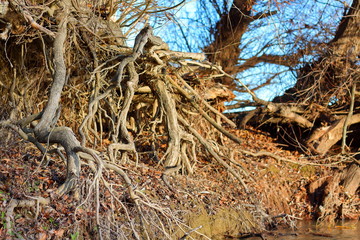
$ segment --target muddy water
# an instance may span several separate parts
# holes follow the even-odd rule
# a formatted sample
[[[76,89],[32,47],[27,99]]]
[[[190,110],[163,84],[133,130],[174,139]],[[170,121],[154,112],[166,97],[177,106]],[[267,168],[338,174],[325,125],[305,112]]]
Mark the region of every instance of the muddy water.
[[[268,240],[272,239],[283,240],[336,240],[360,240],[360,221],[353,221],[339,222],[333,227],[317,227],[314,222],[307,221],[303,221],[298,223],[298,228],[296,231],[286,230],[280,230],[275,233],[264,236]],[[251,238],[246,238],[250,240],[261,239],[260,237],[253,237]]]
[[[299,223],[298,237],[286,238],[287,239],[293,239],[302,240],[308,239],[319,240],[317,239],[325,240],[323,239],[340,240],[346,239],[353,240],[360,240],[360,221],[345,221],[343,222],[339,222],[333,227],[317,227],[314,222],[303,222]]]
[[[192,235],[193,239],[232,240],[236,239],[257,240],[261,239],[261,236],[242,238],[240,238],[245,235],[239,235],[239,232],[244,233],[248,232],[249,233],[257,232],[258,227],[256,223],[256,220],[252,218],[252,215],[242,208],[226,208],[218,210],[215,214],[209,214],[204,208],[198,207],[200,211],[189,214],[188,224],[192,229],[201,226],[197,231],[198,234],[193,233]],[[276,231],[264,233],[262,239],[273,240],[353,240],[360,240],[360,221],[349,221],[339,222],[334,226],[325,226],[321,227],[317,226],[315,222],[311,221],[298,221],[296,224],[297,228],[296,230],[286,229],[280,229]],[[183,236],[183,231],[179,231],[177,235],[172,239],[178,239]]]

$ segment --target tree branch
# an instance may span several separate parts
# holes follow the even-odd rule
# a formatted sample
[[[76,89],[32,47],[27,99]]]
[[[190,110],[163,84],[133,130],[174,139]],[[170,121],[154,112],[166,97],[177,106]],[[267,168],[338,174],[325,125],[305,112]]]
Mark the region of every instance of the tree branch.
[[[237,72],[242,72],[255,66],[260,63],[267,63],[281,65],[285,66],[292,67],[296,66],[299,62],[298,58],[299,59],[301,55],[300,53],[295,53],[295,54],[288,56],[290,55],[278,55],[264,54],[260,56],[254,56],[248,59],[246,59],[244,63],[238,66],[234,67]]]

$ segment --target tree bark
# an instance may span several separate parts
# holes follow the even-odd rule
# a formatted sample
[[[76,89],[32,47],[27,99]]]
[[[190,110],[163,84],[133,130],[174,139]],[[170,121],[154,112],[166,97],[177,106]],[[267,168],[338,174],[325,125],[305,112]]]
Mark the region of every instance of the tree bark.
[[[229,74],[232,75],[236,73],[236,69],[233,67],[237,65],[240,52],[239,46],[241,37],[246,31],[249,25],[253,20],[250,16],[252,8],[256,1],[254,0],[234,0],[230,11],[223,14],[217,24],[214,30],[214,41],[203,49],[207,54],[208,59],[212,62],[218,64],[223,67],[223,70]],[[226,77],[220,82],[229,86],[233,86],[234,83],[232,78]]]
[[[299,103],[309,106],[303,114],[309,121],[314,123],[315,128],[312,128],[312,133],[308,139],[307,144],[313,152],[323,155],[327,153],[344,135],[342,131],[344,127],[345,118],[340,117],[333,113],[339,109],[346,114],[346,111],[351,111],[350,102],[355,101],[355,107],[360,104],[358,100],[353,100],[349,89],[359,80],[359,68],[357,64],[360,53],[360,4],[359,0],[354,0],[349,8],[344,10],[344,14],[335,33],[333,40],[329,42],[321,57],[307,64],[299,70],[298,78],[295,86],[287,90],[284,95],[275,98],[273,102],[286,104]],[[355,109],[350,120],[350,125],[359,123],[359,111]],[[359,141],[359,139],[353,139],[353,143]],[[327,115],[326,119],[321,117]],[[314,108],[310,106],[319,106]],[[309,125],[305,127],[309,129]]]
[[[64,147],[67,157],[67,177],[65,183],[58,189],[58,193],[61,195],[68,192],[74,188],[80,174],[80,161],[78,156],[75,151],[75,148],[80,146],[80,142],[76,138],[72,130],[67,127],[54,127],[58,119],[60,111],[59,105],[60,99],[66,79],[66,67],[64,59],[64,45],[67,35],[67,27],[70,2],[68,1],[64,1],[64,14],[59,25],[59,29],[55,37],[53,48],[54,55],[53,59],[55,68],[53,85],[51,87],[49,99],[39,122],[34,129],[34,133],[38,142],[51,144],[56,143],[61,145]]]
[[[345,9],[345,13],[338,27],[334,38],[330,44],[332,48],[332,53],[336,56],[342,56],[350,59],[351,60],[355,60],[355,58],[359,57],[360,53],[360,0],[353,0],[352,6],[348,9]]]
[[[328,46],[323,55],[319,58],[300,69],[297,82],[293,88],[288,89],[284,95],[273,99],[277,102],[304,101],[309,102],[315,102],[324,106],[328,106],[331,99],[337,98],[339,102],[344,102],[349,101],[349,95],[346,91],[347,86],[346,81],[348,80],[352,81],[359,77],[359,73],[355,73],[358,67],[356,64],[357,59],[360,54],[360,5],[359,0],[354,0],[350,8],[344,10],[344,15],[339,25],[332,41],[327,44]],[[345,91],[339,91],[343,87]]]

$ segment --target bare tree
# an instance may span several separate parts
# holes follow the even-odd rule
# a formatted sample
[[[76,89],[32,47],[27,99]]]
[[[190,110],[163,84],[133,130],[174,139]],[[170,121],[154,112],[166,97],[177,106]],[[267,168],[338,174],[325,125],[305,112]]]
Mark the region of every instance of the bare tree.
[[[318,25],[306,22],[296,25],[296,19],[286,18],[285,13],[285,5],[297,4],[285,1],[275,1],[266,8],[256,1],[235,1],[230,4],[225,1],[213,1],[213,7],[218,10],[220,18],[212,31],[214,40],[204,48],[212,62],[219,63],[230,76],[217,80],[227,85],[231,85],[234,90],[247,92],[252,96],[254,103],[237,104],[232,107],[259,106],[257,110],[252,111],[243,120],[241,124],[243,126],[251,119],[258,119],[257,125],[264,120],[268,123],[290,123],[301,127],[297,132],[303,136],[292,136],[295,145],[305,147],[316,153],[324,154],[341,139],[347,138],[343,127],[345,122],[347,127],[358,122],[356,113],[356,97],[350,92],[358,77],[358,58],[359,54],[358,1],[352,1],[351,5],[344,5],[343,15],[337,27],[326,17],[328,5],[323,5],[325,9],[319,9],[319,16],[307,16],[316,20]],[[272,83],[281,76],[283,70],[272,68],[277,65],[286,67],[284,71],[292,71],[296,78],[295,86],[288,89],[284,95],[276,97],[273,102],[263,101],[256,95],[256,91]],[[263,41],[259,39],[248,41],[247,37],[256,37],[257,28],[261,28],[265,25],[258,20],[274,17],[280,19],[284,29],[279,29],[275,39],[270,38],[257,48],[250,48],[241,42],[247,42],[248,46],[252,46],[251,41]],[[254,73],[250,76],[256,77],[258,67],[266,66],[270,69],[275,69],[273,75],[260,75],[260,78],[268,78],[259,83],[255,80],[245,82],[242,78],[244,72]],[[280,45],[284,46],[284,54],[279,54],[281,50]],[[255,53],[244,53],[245,48]],[[306,134],[308,139],[304,138],[304,131],[311,134]],[[220,6],[231,6],[222,10]],[[254,35],[244,36],[250,31]],[[323,31],[328,31],[328,36],[324,35]],[[342,116],[338,114],[340,110],[344,112]],[[317,9],[316,0],[313,6]],[[354,139],[347,142],[358,142]],[[352,102],[355,109],[350,107]],[[334,29],[333,36],[330,32]],[[278,10],[273,10],[275,6]],[[274,88],[278,88],[275,84]]]
[[[328,7],[336,5],[336,1],[323,5],[324,9],[318,9],[318,15],[301,11],[311,19],[315,18],[314,22],[305,20],[301,23],[295,23],[296,19],[286,16],[284,5],[296,5],[296,1],[273,1],[274,6],[278,6],[276,11],[269,7],[267,12],[253,13],[260,1],[233,1],[229,9],[220,10],[219,6],[229,6],[228,1],[212,1],[214,8],[218,10],[220,17],[212,32],[213,40],[204,48],[208,55],[210,60],[221,65],[229,74],[226,78],[219,78],[218,81],[230,86],[235,90],[248,92],[253,101],[246,100],[228,108],[233,109],[249,106],[257,107],[245,115],[243,111],[239,116],[241,128],[250,123],[272,133],[289,145],[310,155],[317,154],[324,156],[329,153],[357,153],[359,148],[359,135],[358,126],[360,121],[358,109],[359,104],[358,97],[360,42],[360,8],[359,1],[355,0],[342,4],[342,16],[337,24],[330,18],[325,19],[326,15],[330,16]],[[322,183],[325,187],[323,199],[316,203],[319,213],[319,219],[326,220],[337,218],[341,203],[333,196],[340,196],[335,186],[342,183],[346,190],[354,194],[359,185],[358,175],[360,170],[356,164],[349,164],[343,172],[335,172],[334,177]],[[295,84],[286,90],[284,94],[276,97],[271,101],[261,99],[255,91],[274,82],[281,75],[280,68],[274,70],[274,75],[267,77],[255,69],[266,65],[270,69],[274,69],[270,64],[284,66],[293,73]],[[246,37],[247,32],[256,33],[257,29],[263,26],[261,22],[256,24],[257,19],[277,15],[284,27],[276,25],[278,33],[275,38],[270,37],[265,44],[259,44],[260,48],[251,44],[262,40],[256,39],[257,34],[250,34]],[[247,83],[242,79],[244,71],[251,74]],[[256,75],[266,79],[258,83]],[[315,12],[317,7],[317,1],[313,1]],[[341,147],[340,151],[335,149],[336,144]],[[244,53],[244,49],[254,52]],[[273,91],[277,86],[273,85]],[[316,191],[320,189],[315,187]]]

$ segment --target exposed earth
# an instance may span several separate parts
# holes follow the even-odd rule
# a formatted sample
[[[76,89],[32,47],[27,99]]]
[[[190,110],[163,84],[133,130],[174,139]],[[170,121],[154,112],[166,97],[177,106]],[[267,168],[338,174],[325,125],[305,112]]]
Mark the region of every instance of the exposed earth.
[[[137,165],[133,162],[122,166],[135,185],[136,189],[145,194],[163,210],[178,220],[178,229],[174,228],[171,238],[179,238],[192,229],[199,228],[189,234],[195,239],[222,239],[227,236],[235,237],[245,233],[260,233],[266,230],[275,230],[278,226],[295,227],[298,220],[312,219],[319,214],[319,206],[328,193],[324,193],[325,184],[338,170],[343,168],[344,163],[353,159],[336,155],[332,157],[323,158],[317,157],[305,157],[297,152],[284,150],[271,138],[264,133],[253,129],[246,130],[233,130],[231,131],[244,141],[240,146],[224,138],[225,145],[230,146],[232,159],[228,159],[230,166],[239,165],[249,177],[245,181],[248,191],[227,171],[205,156],[199,160],[192,175],[174,175],[168,178],[170,189],[161,178],[163,169],[155,162],[142,157]],[[65,166],[56,156],[46,161],[32,145],[10,134],[6,145],[2,143],[0,161],[1,166],[0,179],[0,205],[1,219],[0,232],[2,239],[6,237],[7,220],[14,221],[13,235],[6,238],[45,239],[75,239],[80,236],[84,239],[90,239],[96,225],[94,208],[87,207],[95,202],[86,192],[81,192],[80,199],[75,199],[73,195],[66,195],[60,198],[53,197],[52,192],[65,180]],[[334,204],[342,206],[341,217],[356,220],[359,216],[359,195],[350,196],[343,192],[343,186],[337,186],[334,192],[339,197]],[[123,192],[120,198],[131,207],[132,203],[121,178],[110,170],[103,175],[114,187]],[[12,199],[31,199],[35,197],[51,198],[49,205],[42,205],[9,209]],[[106,217],[113,206],[113,199],[109,191],[101,189],[100,196],[103,201],[98,213]],[[93,174],[87,166],[83,166],[80,186],[92,184],[88,176]],[[252,156],[241,152],[276,154],[278,159],[265,155]],[[317,187],[319,181],[323,183]],[[181,226],[185,231],[180,231]]]

